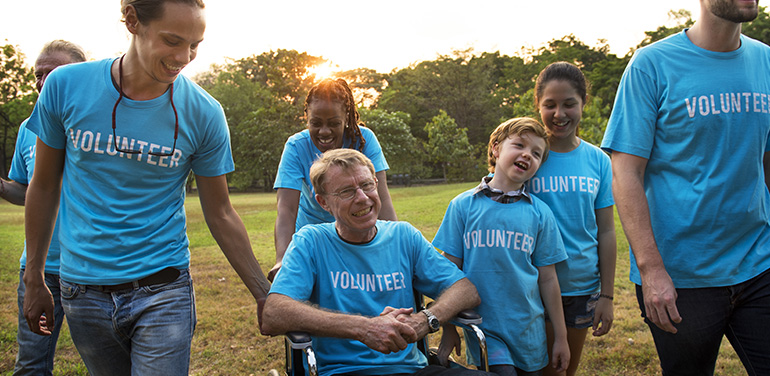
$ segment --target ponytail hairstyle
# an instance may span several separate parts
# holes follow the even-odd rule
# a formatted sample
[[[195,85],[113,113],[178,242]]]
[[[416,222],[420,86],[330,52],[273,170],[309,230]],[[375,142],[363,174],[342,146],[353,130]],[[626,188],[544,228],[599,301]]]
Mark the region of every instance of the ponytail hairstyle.
[[[305,116],[307,116],[308,107],[313,101],[324,100],[342,104],[346,112],[346,123],[344,131],[344,135],[351,141],[351,148],[358,146],[358,150],[363,150],[364,146],[366,142],[361,133],[360,126],[364,125],[361,121],[352,92],[346,81],[342,78],[336,79],[326,78],[312,87],[307,96],[304,107]]]

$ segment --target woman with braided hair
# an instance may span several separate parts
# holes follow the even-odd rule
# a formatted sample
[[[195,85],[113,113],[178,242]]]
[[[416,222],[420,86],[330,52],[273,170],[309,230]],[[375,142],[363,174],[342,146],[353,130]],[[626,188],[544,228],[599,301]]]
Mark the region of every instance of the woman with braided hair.
[[[341,148],[351,148],[359,150],[371,160],[375,168],[379,195],[382,205],[379,218],[386,220],[397,220],[387,185],[386,172],[389,168],[377,139],[373,132],[361,124],[352,91],[344,79],[325,79],[312,87],[305,102],[305,113],[307,120],[307,129],[293,135],[286,142],[280,162],[274,187],[277,191],[277,217],[275,227],[276,264],[267,276],[271,281],[280,268],[284,254],[295,231],[308,224],[334,222],[334,217],[323,209],[315,200],[315,193],[310,182],[309,173],[310,166],[320,155],[329,150]]]

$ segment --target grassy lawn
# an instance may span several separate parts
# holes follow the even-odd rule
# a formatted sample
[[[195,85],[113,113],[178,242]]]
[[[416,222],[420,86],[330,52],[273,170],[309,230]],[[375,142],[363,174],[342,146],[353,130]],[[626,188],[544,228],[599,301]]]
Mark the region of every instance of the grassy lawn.
[[[192,255],[191,271],[195,281],[198,323],[192,346],[191,375],[265,375],[270,368],[280,368],[284,362],[282,338],[269,338],[259,335],[256,322],[256,304],[229,265],[206,228],[197,197],[193,196],[187,199],[188,229]],[[581,363],[580,375],[657,375],[661,374],[650,334],[640,317],[632,284],[628,280],[627,243],[616,218],[619,256],[616,277],[615,320],[612,331],[604,337],[588,338]],[[1,201],[0,206],[0,375],[11,375],[17,351],[15,337],[17,316],[16,289],[18,281],[18,261],[23,245],[23,208]],[[391,193],[399,219],[411,222],[430,240],[437,230],[449,200],[475,183],[392,189]],[[273,226],[276,215],[274,194],[234,194],[231,199],[249,231],[255,254],[266,272],[274,263]],[[87,375],[65,327],[59,341],[54,375]],[[725,339],[716,370],[717,375],[746,375],[737,357]],[[434,335],[433,341],[437,342],[438,336]]]

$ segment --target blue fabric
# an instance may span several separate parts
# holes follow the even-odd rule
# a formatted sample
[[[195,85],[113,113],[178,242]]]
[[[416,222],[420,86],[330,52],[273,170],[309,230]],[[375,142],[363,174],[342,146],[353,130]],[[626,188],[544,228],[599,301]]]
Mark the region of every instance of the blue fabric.
[[[434,246],[452,256],[462,259],[462,269],[477,288],[483,303],[476,309],[483,319],[481,327],[487,337],[489,364],[512,364],[526,371],[533,371],[545,367],[548,362],[544,316],[544,309],[539,291],[537,267],[552,265],[567,258],[556,222],[551,211],[543,201],[534,196],[531,203],[525,200],[505,204],[496,202],[481,193],[473,194],[473,189],[460,194],[451,201],[433,242]],[[466,334],[466,351],[472,364],[479,365],[478,345],[474,335]]]
[[[609,157],[599,148],[582,140],[577,148],[567,153],[562,153],[551,151],[547,161],[543,163],[535,175],[527,184],[530,192],[545,202],[552,211],[556,219],[568,257],[566,261],[555,264],[562,296],[576,296],[593,294],[600,291],[600,281],[598,247],[598,233],[596,210],[614,205],[611,188],[611,165]]]
[[[28,120],[25,120],[21,125],[18,131],[14,153],[9,174],[9,178],[19,183],[28,185],[32,178],[34,170],[35,152],[37,136],[26,127]],[[58,239],[58,231],[59,225],[57,219],[52,236],[45,264],[45,273],[58,275],[60,262],[60,249]],[[20,260],[20,268],[24,269],[26,265],[26,243],[25,248],[22,253]]]
[[[50,336],[44,336],[33,333],[28,326],[23,311],[23,303],[26,289],[23,280],[24,269],[20,269],[19,282],[17,290],[18,318],[17,337],[18,350],[13,376],[30,376],[51,375],[54,367],[54,359],[56,346],[61,328],[64,321],[64,312],[60,300],[60,290],[59,275],[45,273],[44,282],[51,292],[54,304],[54,314],[55,324]]]
[[[187,269],[190,263],[184,206],[186,180],[190,171],[202,176],[219,176],[232,171],[234,167],[231,155],[229,133],[222,108],[215,100],[185,76],[180,76],[175,80],[173,98],[179,117],[179,134],[174,156],[160,157],[147,154],[131,155],[116,151],[114,144],[146,151],[169,152],[173,143],[174,120],[169,91],[152,100],[139,101],[123,98],[117,110],[117,143],[113,139],[111,124],[112,109],[119,95],[110,75],[111,59],[59,67],[48,78],[29,121],[28,128],[37,134],[48,146],[65,150],[60,216],[61,278],[74,283],[108,285],[136,280],[168,267]]]
[[[667,270],[677,288],[694,288],[732,285],[749,279],[770,268],[770,195],[764,181],[763,158],[768,149],[770,134],[770,68],[770,48],[758,41],[741,35],[741,47],[731,52],[713,52],[702,49],[691,43],[684,31],[637,51],[623,74],[614,107],[602,145],[603,149],[626,153],[648,159],[644,177],[644,182],[655,240]],[[635,258],[631,255],[631,281],[642,284]]]
[[[417,229],[405,222],[377,221],[378,232],[373,240],[363,245],[356,245],[345,242],[337,234],[333,223],[305,226],[295,234],[284,258],[283,265],[276,278],[270,292],[285,295],[298,301],[306,301],[325,309],[372,317],[380,314],[386,306],[401,308],[414,307],[413,289],[433,298],[465,276],[454,264],[439,254]],[[314,347],[318,355],[320,375],[326,375],[351,372],[358,374],[377,374],[412,373],[428,365],[425,357],[412,343],[403,351],[386,355],[370,349],[361,342],[335,338],[313,337]]]
[[[90,374],[95,375],[125,376],[136,375],[188,375],[192,337],[197,322],[192,281],[188,270],[181,270],[178,278],[173,282],[147,286],[110,293],[102,292],[94,288],[61,280],[61,299],[73,341]]]
[[[291,136],[285,144],[273,189],[286,188],[301,191],[300,200],[295,227],[295,231],[308,224],[327,223],[335,221],[334,217],[320,206],[315,199],[315,192],[312,186],[309,173],[311,165],[322,153],[314,144],[307,129]],[[366,127],[359,127],[366,142],[362,151],[372,162],[376,172],[388,170],[389,168],[381,147],[374,133]],[[350,140],[346,139],[343,146],[350,147]]]

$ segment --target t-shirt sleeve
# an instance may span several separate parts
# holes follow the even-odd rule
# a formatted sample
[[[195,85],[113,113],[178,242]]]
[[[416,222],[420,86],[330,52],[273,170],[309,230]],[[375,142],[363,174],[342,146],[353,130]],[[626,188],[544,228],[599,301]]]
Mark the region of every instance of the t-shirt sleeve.
[[[411,230],[415,253],[414,280],[414,287],[423,294],[433,299],[437,298],[443,291],[451,286],[456,282],[465,277],[464,273],[453,263],[439,253],[434,248],[421,233],[410,225],[409,228]]]
[[[192,170],[196,175],[212,177],[213,176],[218,176],[234,171],[234,165],[231,148],[230,135],[225,115],[221,106],[217,105],[216,107],[211,109],[211,118],[206,128],[206,132],[200,145],[192,159]]]
[[[462,242],[462,237],[465,231],[465,218],[458,203],[457,199],[453,199],[449,204],[444,217],[432,243],[434,247],[452,256],[462,259],[464,258],[464,248]]]
[[[305,175],[299,154],[300,152],[297,143],[293,138],[289,138],[285,144],[279,164],[273,189],[286,188],[302,191],[302,183]]]
[[[541,214],[541,219],[536,242],[532,258],[533,266],[540,267],[550,265],[566,260],[568,258],[563,243],[560,232],[553,214],[546,204],[542,203],[539,207]]]
[[[57,149],[64,149],[67,141],[63,123],[58,115],[58,105],[62,103],[59,99],[62,85],[60,77],[56,69],[46,78],[46,82],[35,105],[26,127],[38,136],[47,146]]]
[[[377,138],[373,132],[367,128],[361,128],[362,133],[365,135],[366,144],[365,142],[363,153],[371,160],[376,172],[384,171],[390,169],[383,152],[382,148]]]
[[[598,160],[599,165],[600,181],[599,191],[595,200],[594,207],[597,209],[602,209],[614,205],[614,199],[612,193],[612,178],[611,163],[609,157],[608,157],[600,151],[597,152],[601,153]]]
[[[291,242],[288,247],[282,262],[282,267],[276,276],[275,280],[270,289],[270,294],[275,293],[285,295],[295,300],[302,301],[309,300],[315,284],[316,271],[317,269],[314,264],[314,259],[311,254],[312,247],[312,243],[306,235],[305,231],[302,230],[294,235]]]
[[[17,136],[14,152],[12,159],[11,166],[8,176],[10,179],[19,183],[27,185],[29,184],[29,171],[27,168],[27,164],[22,153],[27,153],[31,150],[25,150],[24,145],[28,143],[27,137],[35,137],[31,132],[26,131],[25,127],[26,119],[20,127]]]
[[[636,55],[629,64],[622,77],[616,97],[614,105],[601,147],[608,152],[616,151],[633,155],[648,159],[653,146],[657,116],[657,96],[653,77],[647,71],[642,69],[647,59],[643,56]]]

